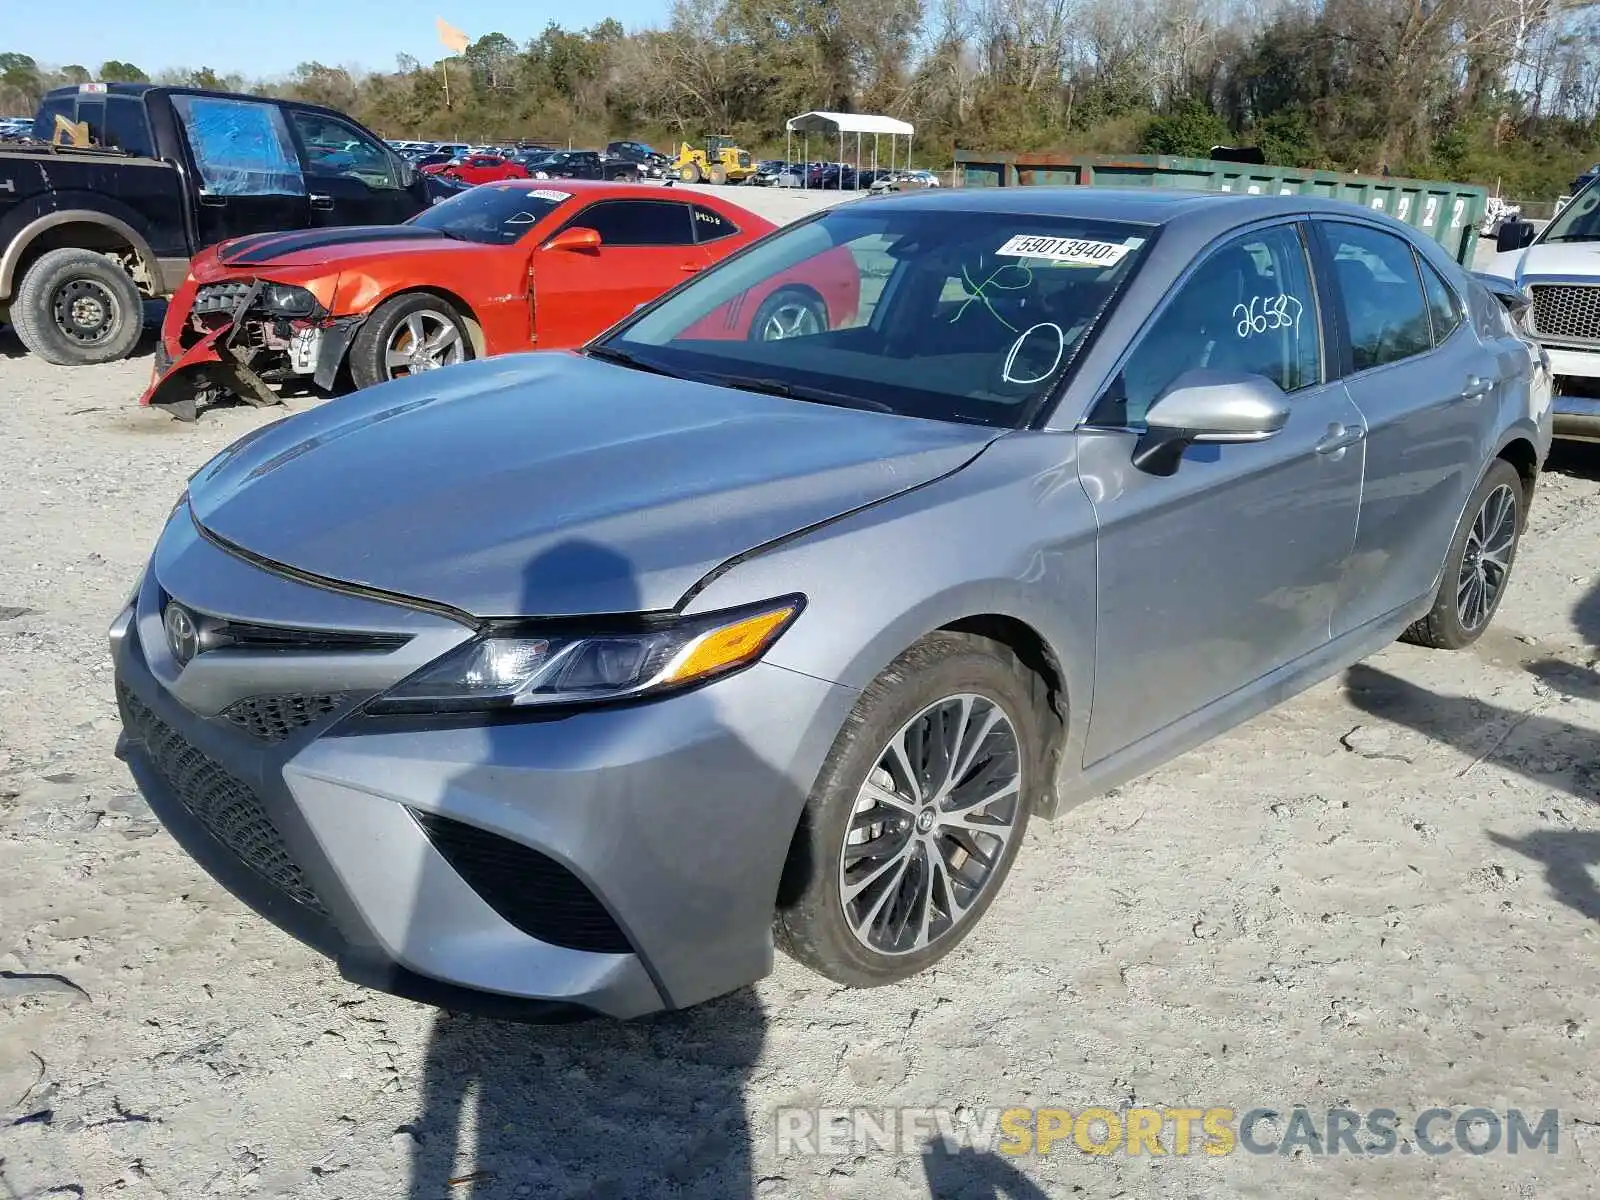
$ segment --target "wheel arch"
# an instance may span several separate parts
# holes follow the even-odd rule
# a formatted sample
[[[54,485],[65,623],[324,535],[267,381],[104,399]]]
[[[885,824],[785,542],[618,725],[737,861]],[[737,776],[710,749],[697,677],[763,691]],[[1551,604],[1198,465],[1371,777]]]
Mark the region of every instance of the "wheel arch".
[[[368,308],[369,317],[380,306],[392,300],[414,295],[431,296],[449,303],[466,325],[475,360],[487,357],[487,346],[482,324],[471,304],[456,291],[442,286],[431,285],[401,285],[379,296]]]
[[[78,248],[109,254],[119,252],[133,255],[146,278],[141,290],[152,295],[163,295],[165,286],[156,257],[145,238],[128,222],[113,214],[89,209],[66,209],[38,216],[21,228],[0,253],[0,301],[14,298],[16,284],[39,257],[55,249]],[[141,282],[134,273],[135,283]]]
[[[1540,467],[1537,449],[1530,439],[1519,434],[1510,438],[1496,453],[1496,458],[1506,461],[1516,469],[1523,484],[1523,519],[1525,523],[1535,493]]]

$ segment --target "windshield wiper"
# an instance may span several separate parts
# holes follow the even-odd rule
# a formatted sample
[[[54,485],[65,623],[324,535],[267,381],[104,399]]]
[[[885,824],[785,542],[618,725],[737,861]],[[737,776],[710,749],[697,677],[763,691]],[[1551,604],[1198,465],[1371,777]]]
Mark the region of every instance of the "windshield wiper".
[[[1600,241],[1600,233],[1570,233],[1546,238],[1546,242],[1587,242]]]
[[[718,375],[708,380],[718,385],[763,394],[816,402],[841,407],[895,414],[899,411],[883,402],[836,392],[793,385],[781,380],[768,378]]]
[[[588,347],[584,352],[586,356],[621,365],[637,370],[673,378],[681,378],[670,371],[641,359],[630,352],[602,344]]]

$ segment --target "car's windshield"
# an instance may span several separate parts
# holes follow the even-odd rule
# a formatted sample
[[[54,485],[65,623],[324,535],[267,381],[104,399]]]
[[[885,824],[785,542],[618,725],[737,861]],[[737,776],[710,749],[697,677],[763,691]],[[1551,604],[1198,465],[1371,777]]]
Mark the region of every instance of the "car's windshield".
[[[1600,240],[1600,185],[1592,182],[1557,214],[1542,238],[1544,242],[1580,242]]]
[[[888,409],[902,415],[1012,426],[1027,420],[1072,363],[1086,336],[1143,257],[1154,231],[1150,226],[1056,216],[916,208],[892,201],[862,200],[772,235],[649,309],[599,344],[598,353],[666,373],[822,401]]]
[[[571,198],[572,193],[544,188],[530,188],[508,183],[490,183],[477,186],[436,204],[411,218],[409,224],[436,230],[459,239],[494,245],[507,245],[516,241],[558,206]]]

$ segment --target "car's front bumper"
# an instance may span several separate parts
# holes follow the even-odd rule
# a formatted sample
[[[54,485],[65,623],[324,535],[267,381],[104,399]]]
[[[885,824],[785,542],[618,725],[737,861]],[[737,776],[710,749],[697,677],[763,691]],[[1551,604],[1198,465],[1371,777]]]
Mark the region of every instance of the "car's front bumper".
[[[400,678],[468,632],[443,618],[321,590],[245,563],[188,531],[170,527],[133,604],[118,617],[111,634],[124,733],[118,748],[158,817],[202,866],[245,903],[335,961],[354,981],[448,1007],[550,1019],[589,1010],[623,1018],[693,1004],[754,981],[772,966],[770,923],[782,868],[804,798],[856,695],[848,690],[764,663],[694,692],[648,704],[586,711],[558,719],[477,722],[379,721],[359,713],[385,671]],[[410,647],[348,664],[337,701],[275,741],[225,715],[260,702],[260,695],[315,692],[291,655],[251,662],[242,650],[204,653],[179,672],[166,647],[159,611],[167,592],[195,610],[229,618],[308,625],[313,608],[341,627],[376,628],[388,617],[415,637]]]
[[[1600,350],[1588,350],[1545,344],[1556,386],[1553,406],[1553,429],[1556,437],[1586,440],[1600,440]]]

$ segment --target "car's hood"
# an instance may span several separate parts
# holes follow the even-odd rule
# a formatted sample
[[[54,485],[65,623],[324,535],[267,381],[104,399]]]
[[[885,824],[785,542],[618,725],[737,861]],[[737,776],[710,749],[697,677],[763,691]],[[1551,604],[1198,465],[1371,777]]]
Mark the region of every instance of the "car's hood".
[[[477,616],[564,615],[670,609],[711,569],[753,548],[937,478],[967,463],[999,430],[824,406],[656,376],[566,353],[549,352],[488,359],[362,391],[266,429],[203,469],[190,483],[191,505],[201,526],[257,556],[319,576],[447,605]],[[870,586],[871,564],[863,562],[863,586]]]
[[[1600,242],[1556,242],[1536,244],[1521,252],[1521,262],[1516,262],[1514,278],[1518,281],[1540,277],[1563,276],[1591,277],[1600,284]],[[1510,253],[1496,256],[1496,268],[1493,273],[1505,276],[1506,272],[1499,267],[1499,260],[1513,258]]]
[[[232,268],[252,268],[265,265],[296,268],[336,264],[348,265],[361,259],[388,259],[400,253],[470,251],[480,247],[441,235],[436,231],[412,225],[380,225],[321,228],[254,235],[226,242],[217,248],[219,264]]]

